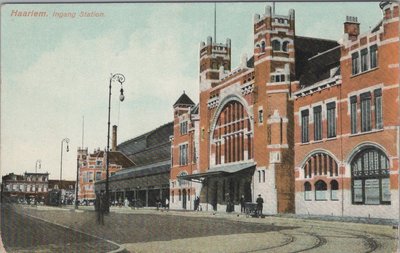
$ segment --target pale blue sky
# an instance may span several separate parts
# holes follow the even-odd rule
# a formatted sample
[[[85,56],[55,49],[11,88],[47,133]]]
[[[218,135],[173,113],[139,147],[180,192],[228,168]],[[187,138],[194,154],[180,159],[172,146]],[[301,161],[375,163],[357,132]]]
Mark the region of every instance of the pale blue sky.
[[[107,127],[108,81],[111,73],[122,72],[127,79],[124,85],[126,100],[118,104],[119,87],[115,83],[113,87],[112,124],[119,124],[119,142],[127,140],[172,120],[172,105],[184,90],[194,101],[198,102],[198,45],[213,33],[213,3],[187,4],[71,4],[3,5],[1,11],[1,169],[2,175],[13,172],[33,171],[37,159],[42,159],[42,170],[50,172],[53,179],[59,178],[61,141],[65,136],[71,139],[69,154],[64,152],[63,169],[63,178],[74,179],[76,171],[76,150],[82,143],[82,116],[86,117],[84,146],[91,151],[96,148],[104,149],[106,145]],[[358,16],[362,32],[376,25],[382,16],[377,3],[276,3],[276,13],[286,15],[291,7],[296,10],[296,35],[340,40],[343,32],[343,25],[346,15]],[[227,37],[232,40],[232,66],[236,67],[243,52],[251,56],[252,44],[253,14],[264,12],[265,3],[218,3],[217,8],[217,42],[225,42]],[[101,18],[53,18],[53,11],[65,12],[97,11],[106,14]],[[22,17],[11,17],[12,10],[26,11],[35,10],[48,12],[48,18]]]

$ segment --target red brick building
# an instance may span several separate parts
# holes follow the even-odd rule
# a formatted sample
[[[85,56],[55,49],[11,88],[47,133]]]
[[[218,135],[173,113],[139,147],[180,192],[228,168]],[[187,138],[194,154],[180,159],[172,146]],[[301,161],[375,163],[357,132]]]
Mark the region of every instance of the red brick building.
[[[240,210],[239,200],[242,194],[247,202],[254,202],[259,193],[264,199],[264,213],[273,214],[287,212],[360,216],[371,216],[393,218],[398,216],[398,164],[399,114],[398,110],[399,92],[399,24],[398,3],[382,3],[383,20],[366,34],[359,34],[359,25],[355,17],[347,17],[344,27],[345,35],[338,41],[298,36],[295,32],[295,10],[289,10],[288,15],[276,15],[267,5],[264,15],[254,15],[254,51],[251,59],[243,56],[239,67],[231,70],[231,40],[221,44],[213,42],[211,37],[200,45],[200,89],[198,109],[184,93],[174,106],[174,137],[172,147],[171,196],[178,196],[177,208],[188,208],[182,202],[199,195],[202,208],[226,211],[228,204],[233,204],[235,212]],[[190,181],[182,184],[182,179]]]
[[[360,26],[355,17],[347,17],[344,27],[344,35],[337,45],[308,59],[305,65],[308,70],[300,77],[299,82],[292,83],[294,105],[295,137],[295,174],[296,196],[296,213],[398,218],[398,206],[399,110],[399,5],[394,3],[381,4],[383,15],[377,26],[363,34],[359,34]]]

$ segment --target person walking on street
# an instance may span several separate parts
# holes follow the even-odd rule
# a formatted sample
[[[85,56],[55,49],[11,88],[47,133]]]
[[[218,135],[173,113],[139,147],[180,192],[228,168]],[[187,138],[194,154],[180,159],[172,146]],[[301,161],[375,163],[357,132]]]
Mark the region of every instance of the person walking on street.
[[[243,194],[240,199],[241,211],[241,213],[245,213],[245,199]]]
[[[256,199],[257,207],[257,214],[258,216],[262,216],[263,202],[264,204],[263,197],[262,199],[261,194],[259,194],[257,200]]]
[[[165,209],[169,210],[169,200],[170,199],[166,198],[165,203]]]
[[[96,199],[96,203],[97,216],[97,220],[98,224],[104,225],[104,213],[105,209],[104,194],[101,193],[100,195],[98,194]]]

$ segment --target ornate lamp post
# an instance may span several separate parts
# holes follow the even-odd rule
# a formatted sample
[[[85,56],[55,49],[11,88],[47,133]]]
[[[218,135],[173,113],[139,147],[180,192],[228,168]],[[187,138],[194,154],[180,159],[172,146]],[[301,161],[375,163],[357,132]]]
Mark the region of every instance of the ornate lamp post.
[[[38,166],[40,170],[41,166],[41,161],[42,160],[38,159],[35,164],[35,199],[34,204],[37,205],[37,183],[38,179],[37,172]]]
[[[105,184],[106,196],[105,200],[106,206],[106,213],[109,213],[109,204],[110,206],[109,199],[109,152],[110,132],[110,119],[111,99],[111,85],[113,81],[117,81],[119,82],[121,86],[120,93],[120,98],[119,96],[121,103],[125,98],[123,92],[122,84],[124,83],[125,79],[124,75],[123,75],[119,73],[115,74],[110,77],[109,86],[109,96],[108,117],[108,127],[107,140],[106,161],[106,186]]]
[[[61,206],[62,189],[61,183],[62,185],[62,166],[63,150],[63,143],[65,142],[67,144],[66,151],[69,152],[69,146],[68,144],[70,140],[68,139],[70,138],[64,138],[61,142],[61,153],[60,170],[60,180],[59,184],[60,192],[59,205]]]

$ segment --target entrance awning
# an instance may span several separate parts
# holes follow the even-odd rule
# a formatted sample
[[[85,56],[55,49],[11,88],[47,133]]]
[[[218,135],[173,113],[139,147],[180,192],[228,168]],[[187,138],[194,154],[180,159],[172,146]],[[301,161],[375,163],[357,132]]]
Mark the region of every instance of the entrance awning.
[[[227,164],[215,166],[210,168],[207,172],[194,174],[181,176],[178,176],[179,179],[183,179],[184,180],[201,182],[205,180],[205,179],[209,177],[230,174],[239,172],[243,170],[251,168],[255,166],[255,162],[245,162],[247,163]]]

